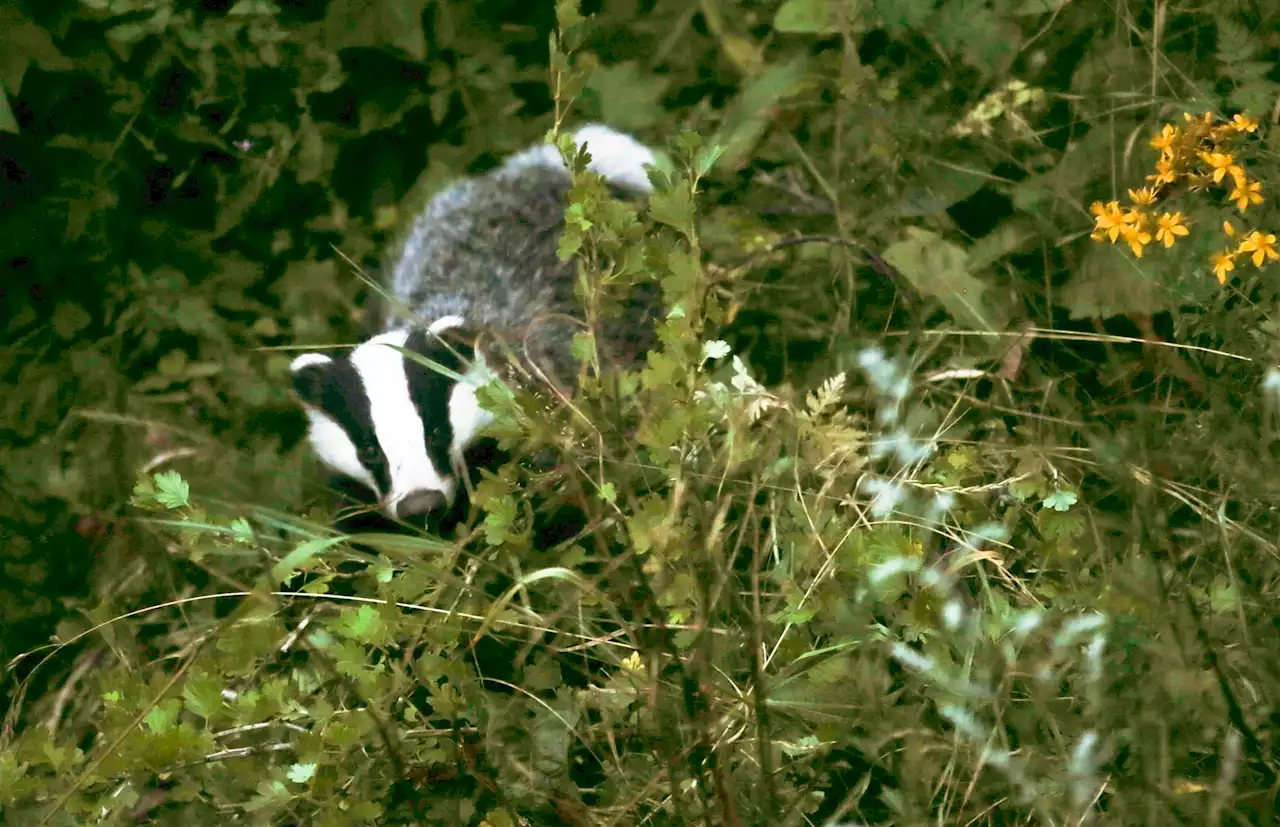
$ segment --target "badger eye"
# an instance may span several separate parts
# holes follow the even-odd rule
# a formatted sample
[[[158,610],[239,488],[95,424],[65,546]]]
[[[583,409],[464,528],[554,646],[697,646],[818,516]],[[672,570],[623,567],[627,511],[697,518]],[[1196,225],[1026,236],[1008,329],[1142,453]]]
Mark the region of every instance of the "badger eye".
[[[366,445],[359,448],[357,454],[358,459],[364,466],[370,466],[378,462],[379,454],[379,449],[375,446]]]

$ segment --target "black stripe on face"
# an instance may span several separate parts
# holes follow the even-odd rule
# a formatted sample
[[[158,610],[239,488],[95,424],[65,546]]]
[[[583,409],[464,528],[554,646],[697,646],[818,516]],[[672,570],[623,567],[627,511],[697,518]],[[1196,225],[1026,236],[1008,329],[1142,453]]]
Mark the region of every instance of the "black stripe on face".
[[[410,396],[423,422],[427,455],[442,477],[452,475],[450,451],[454,435],[448,404],[455,380],[405,355],[405,368]],[[469,337],[456,328],[441,333],[447,339],[447,343],[437,336],[424,330],[414,331],[406,340],[405,349],[460,375],[466,373],[474,353]]]
[[[355,446],[360,464],[370,473],[378,487],[380,497],[390,491],[391,484],[389,463],[378,441],[372,419],[369,398],[357,370],[348,357],[317,367],[324,372],[318,392],[309,401],[337,422]]]

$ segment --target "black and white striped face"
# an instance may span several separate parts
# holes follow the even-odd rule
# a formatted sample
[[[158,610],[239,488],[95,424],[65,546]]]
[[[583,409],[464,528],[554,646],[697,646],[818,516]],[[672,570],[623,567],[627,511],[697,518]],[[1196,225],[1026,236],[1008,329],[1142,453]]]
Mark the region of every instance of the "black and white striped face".
[[[474,391],[490,377],[482,359],[456,336],[445,342],[437,334],[460,327],[462,319],[447,316],[424,330],[400,330],[373,337],[338,359],[316,352],[297,357],[292,364],[293,386],[309,419],[309,441],[316,455],[331,471],[360,483],[374,494],[382,511],[393,520],[427,516],[453,504],[463,463],[463,451],[493,416],[479,407]],[[461,382],[404,355],[399,348],[416,353],[464,378]]]

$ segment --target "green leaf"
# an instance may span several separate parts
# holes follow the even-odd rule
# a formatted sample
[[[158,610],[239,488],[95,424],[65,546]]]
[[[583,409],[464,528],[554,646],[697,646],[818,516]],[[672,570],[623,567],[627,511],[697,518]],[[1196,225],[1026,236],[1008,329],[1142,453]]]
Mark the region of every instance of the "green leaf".
[[[557,26],[562,32],[581,25],[586,20],[581,13],[578,0],[557,0],[556,9]]]
[[[465,702],[458,690],[448,682],[437,685],[428,685],[427,689],[433,712],[441,717],[454,718],[465,712],[466,707]]]
[[[675,137],[674,146],[678,158],[685,160],[695,157],[704,145],[702,137],[696,132],[688,130],[683,130]]]
[[[568,261],[578,254],[582,247],[585,239],[582,229],[572,224],[566,224],[565,230],[560,237],[557,247],[557,256],[562,261]]]
[[[951,315],[962,325],[979,330],[1003,330],[1005,322],[1004,314],[997,311],[985,297],[986,285],[968,273],[968,256],[964,249],[944,239],[936,233],[908,226],[906,238],[890,246],[884,253],[884,259],[901,272],[921,294],[937,298]]]
[[[594,364],[596,360],[596,349],[594,336],[588,331],[581,331],[573,334],[571,341],[571,353],[577,361],[589,364]]]
[[[1177,299],[1162,286],[1159,268],[1150,256],[1140,259],[1129,254],[1128,250],[1117,245],[1094,243],[1092,245],[1078,269],[1059,292],[1059,300],[1069,311],[1072,318],[1110,317],[1131,314],[1143,315],[1157,313],[1173,307]]]
[[[183,685],[182,695],[185,707],[192,713],[206,720],[213,717],[222,709],[224,701],[222,694],[223,682],[217,676],[193,670],[194,673],[187,678]]]
[[[348,48],[393,46],[413,60],[422,61],[427,57],[427,44],[422,22],[423,13],[431,0],[332,0],[328,6],[324,22],[325,42],[328,48],[334,51]]]
[[[1069,540],[1082,535],[1084,530],[1084,525],[1080,516],[1076,513],[1067,513],[1045,510],[1038,513],[1036,523],[1043,535],[1050,541]]]
[[[156,490],[155,498],[157,502],[169,509],[177,509],[189,505],[189,485],[177,471],[168,471],[155,474],[154,479]]]
[[[484,522],[485,539],[488,545],[495,546],[501,545],[505,540],[511,527],[517,516],[517,507],[512,496],[506,495],[499,500],[486,503],[487,513]]]
[[[974,194],[986,184],[990,176],[981,171],[960,169],[950,165],[935,162],[928,163],[924,172],[909,182],[902,197],[874,214],[870,221],[874,223],[895,218],[911,218],[935,215]]]
[[[1116,78],[1129,76],[1136,71],[1143,60],[1136,51],[1109,38],[1095,38],[1085,47],[1086,51],[1076,66],[1068,89],[1075,94],[1084,95],[1106,94],[1106,90],[1113,89]],[[1110,130],[1094,129],[1083,139],[1086,143],[1091,135],[1108,141],[1114,138]],[[1096,171],[1097,153],[1089,153],[1082,162],[1088,166],[1091,173]]]
[[[25,72],[32,63],[49,72],[67,71],[73,67],[73,62],[59,50],[49,32],[43,27],[27,19],[19,9],[17,3],[0,4],[0,125],[3,125],[3,111],[8,108],[3,99],[5,89],[12,96],[20,93]]]
[[[963,447],[951,451],[946,454],[945,459],[946,463],[956,470],[965,470],[974,467],[977,461],[976,450],[969,447]]]
[[[794,57],[786,62],[768,66],[751,80],[725,112],[723,125],[714,142],[724,147],[719,166],[730,171],[739,169],[748,164],[756,147],[768,129],[781,103],[806,87],[811,81],[807,60],[802,57]]]
[[[1229,97],[1232,103],[1246,112],[1266,112],[1273,106],[1280,91],[1280,85],[1265,78],[1257,78],[1241,84],[1232,90]]]
[[[259,782],[256,788],[258,793],[242,805],[248,812],[255,812],[279,806],[289,801],[291,796],[287,789],[282,782],[275,780],[266,780]]]
[[[156,490],[155,485],[152,479],[148,477],[143,476],[138,478],[132,491],[132,504],[139,507],[147,507],[156,505]]]
[[[380,804],[370,801],[355,801],[348,804],[345,811],[348,815],[349,820],[343,822],[347,824],[365,822],[371,822],[378,823],[384,812],[383,808]],[[469,805],[470,801],[463,804]]]
[[[555,697],[552,704],[536,707],[531,733],[534,747],[533,766],[539,774],[552,781],[559,780],[568,776],[568,755],[575,736],[573,730],[583,712],[581,708],[571,703],[572,694]]]
[[[537,659],[534,664],[526,668],[523,674],[524,680],[523,685],[535,692],[546,692],[554,690],[563,685],[564,679],[560,666],[554,659],[547,657]]]
[[[1053,13],[1063,8],[1071,0],[1023,0],[1018,4],[1007,12],[1014,15],[1035,15]]]
[[[1043,506],[1049,509],[1060,512],[1066,512],[1078,501],[1078,497],[1076,493],[1067,489],[1060,489],[1051,493],[1044,498],[1042,502]]]
[[[340,613],[338,621],[333,626],[334,631],[358,642],[369,644],[379,644],[385,640],[389,630],[380,613],[373,606],[365,604],[355,609],[343,609]]]
[[[669,82],[667,77],[646,70],[642,71],[633,60],[608,66],[599,65],[591,72],[586,81],[586,88],[594,92],[597,97],[602,120],[617,128],[638,130],[650,128],[664,115],[661,101]]]
[[[764,66],[764,55],[761,47],[754,38],[729,31],[724,31],[720,38],[720,49],[730,62],[748,77],[757,75]]]
[[[52,322],[55,333],[61,338],[69,340],[74,338],[91,324],[93,317],[79,305],[71,302],[59,302],[54,311]]]
[[[674,249],[669,252],[667,259],[668,274],[662,280],[662,287],[668,297],[682,300],[697,288],[699,276],[699,263],[695,256],[686,250]],[[677,314],[678,308],[673,308],[672,316],[683,315],[683,311]]]
[[[978,272],[1011,254],[1023,250],[1040,238],[1040,234],[1032,223],[1024,217],[1015,216],[1002,222],[991,232],[975,241],[968,251],[969,260],[968,265],[970,272]]]
[[[231,525],[232,537],[235,542],[247,545],[251,545],[254,541],[254,535],[251,525],[242,517],[232,521]]]
[[[288,768],[286,775],[291,782],[302,784],[307,782],[314,776],[319,764],[314,763],[295,763]]]
[[[71,768],[73,764],[83,757],[82,751],[68,744],[60,747],[47,742],[41,745],[41,755],[47,759],[49,767],[57,771],[64,771]]]
[[[672,227],[687,235],[692,232],[693,222],[693,203],[691,191],[686,184],[680,182],[672,189],[656,192],[651,196],[649,205],[650,215],[654,220]]]
[[[1043,490],[1043,479],[1037,475],[1022,479],[1014,480],[1009,487],[1009,491],[1012,497],[1024,502],[1040,494]]]
[[[131,54],[131,48],[150,34],[152,34],[151,27],[142,22],[128,22],[113,27],[107,30],[106,37],[109,43],[121,58],[128,60]]]
[[[333,162],[337,153],[327,146],[322,130],[308,114],[304,113],[300,119],[296,135],[298,146],[295,156],[299,183],[306,183],[317,180],[324,180],[330,174]]]
[[[295,571],[303,568],[307,562],[324,551],[344,541],[347,537],[341,536],[317,538],[302,542],[292,551],[273,566],[271,575],[274,582],[283,582],[291,577]]]
[[[786,0],[776,13],[773,27],[778,31],[788,33],[815,34],[827,33],[833,30],[836,22],[836,10],[831,0]]]
[[[891,32],[922,26],[934,12],[937,5],[936,0],[870,0],[867,18],[877,21]]]
[[[1216,577],[1208,592],[1208,596],[1211,612],[1218,615],[1230,614],[1238,610],[1239,604],[1239,592],[1226,577],[1220,575]]]
[[[16,118],[11,108],[4,86],[0,83],[0,132],[7,132],[13,134],[17,134],[21,131]]]
[[[997,72],[1014,59],[1021,40],[1021,31],[1015,24],[1002,20],[990,9],[988,0],[949,0],[939,5],[938,16],[931,21],[934,36],[943,48],[961,54],[971,63],[985,72]]]
[[[171,730],[176,726],[180,708],[180,702],[175,698],[169,698],[150,709],[144,719],[146,725],[153,733],[163,733]]]
[[[1256,47],[1254,41],[1254,34],[1251,28],[1236,22],[1225,16],[1215,20],[1216,32],[1216,56],[1219,61],[1229,64],[1248,59],[1253,56]]]
[[[717,144],[711,144],[699,148],[695,154],[694,165],[696,175],[701,178],[709,174],[724,154],[725,148]]]

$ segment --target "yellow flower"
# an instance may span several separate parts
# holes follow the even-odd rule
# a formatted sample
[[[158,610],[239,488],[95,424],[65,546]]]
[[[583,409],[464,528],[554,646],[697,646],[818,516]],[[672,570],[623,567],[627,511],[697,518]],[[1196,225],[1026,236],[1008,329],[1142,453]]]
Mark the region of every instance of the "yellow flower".
[[[1180,212],[1170,213],[1165,212],[1157,220],[1158,226],[1156,237],[1156,242],[1162,242],[1166,248],[1174,244],[1177,236],[1185,236],[1190,233]]]
[[[1113,243],[1117,240],[1123,229],[1127,220],[1117,200],[1104,204],[1099,201],[1091,204],[1091,210],[1096,217],[1095,221],[1096,225],[1092,235],[1096,241],[1106,237]]]
[[[1147,230],[1147,220],[1144,214],[1134,212],[1126,215],[1127,222],[1120,229],[1120,234],[1129,245],[1135,257],[1142,258],[1144,246],[1151,242],[1152,236]]]
[[[1254,133],[1258,128],[1258,122],[1250,116],[1242,114],[1237,114],[1232,117],[1231,125],[1237,132],[1244,133]]]
[[[1225,284],[1227,280],[1227,273],[1235,269],[1235,264],[1234,260],[1236,254],[1230,251],[1225,251],[1212,256],[1213,272],[1220,284]]]
[[[1143,206],[1148,206],[1155,203],[1156,197],[1156,193],[1149,188],[1144,187],[1137,190],[1129,189],[1128,192],[1131,201],[1134,205]]]
[[[1243,170],[1237,165],[1231,153],[1200,151],[1199,158],[1213,168],[1212,181],[1218,183],[1229,173],[1234,176],[1238,174],[1243,175]]]
[[[1235,201],[1239,210],[1244,213],[1250,204],[1260,204],[1264,201],[1261,191],[1262,186],[1261,181],[1247,182],[1242,179],[1237,181],[1237,185],[1230,195],[1231,200]]]
[[[1228,221],[1224,220],[1223,225],[1223,229],[1225,234],[1229,237],[1234,237],[1235,233],[1235,230],[1232,224]]]
[[[1277,238],[1274,234],[1265,234],[1256,230],[1247,235],[1238,249],[1238,253],[1252,253],[1251,257],[1255,267],[1261,267],[1264,261],[1280,258],[1280,252],[1276,252],[1275,245]]]
[[[1153,182],[1156,187],[1166,184],[1172,184],[1176,180],[1177,174],[1174,165],[1174,161],[1172,157],[1162,157],[1156,164],[1157,175],[1147,175],[1147,180]]]
[[[1161,132],[1150,140],[1150,145],[1154,148],[1161,150],[1162,155],[1166,153],[1172,155],[1177,142],[1181,137],[1181,131],[1172,124],[1165,124]]]

